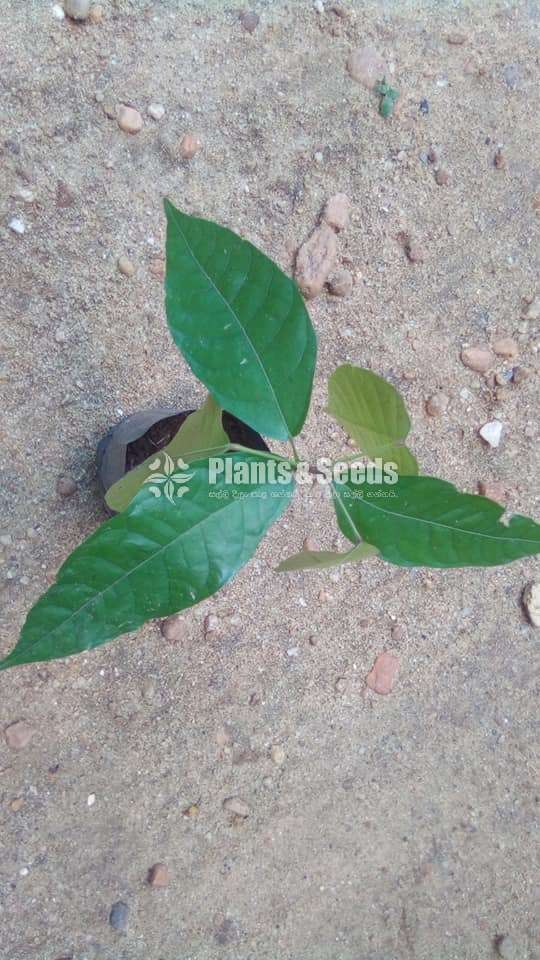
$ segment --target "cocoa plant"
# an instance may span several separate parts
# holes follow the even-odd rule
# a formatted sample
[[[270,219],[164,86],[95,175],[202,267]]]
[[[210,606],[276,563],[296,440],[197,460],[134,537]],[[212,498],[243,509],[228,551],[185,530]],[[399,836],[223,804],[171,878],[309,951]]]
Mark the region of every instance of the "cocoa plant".
[[[411,425],[402,399],[394,387],[372,371],[349,365],[340,366],[329,379],[328,412],[353,440],[358,452],[337,462],[325,457],[314,466],[299,455],[294,439],[301,432],[309,407],[316,361],[316,335],[297,285],[255,246],[218,224],[186,215],[166,201],[166,313],[173,340],[209,394],[203,406],[187,418],[168,445],[120,479],[107,492],[108,507],[118,512],[72,552],[59,570],[55,582],[29,612],[17,645],[0,664],[0,670],[21,664],[67,656],[85,651],[138,627],[150,619],[167,617],[214,594],[252,557],[267,529],[287,510],[299,479],[330,483],[337,524],[350,546],[346,552],[305,550],[281,562],[279,571],[332,567],[340,563],[385,561],[402,566],[459,567],[502,564],[540,552],[540,525],[519,514],[502,521],[504,507],[484,497],[461,492],[445,480],[420,475],[417,461],[405,443]],[[230,442],[221,422],[225,410],[271,440],[288,442],[290,454],[250,449]]]

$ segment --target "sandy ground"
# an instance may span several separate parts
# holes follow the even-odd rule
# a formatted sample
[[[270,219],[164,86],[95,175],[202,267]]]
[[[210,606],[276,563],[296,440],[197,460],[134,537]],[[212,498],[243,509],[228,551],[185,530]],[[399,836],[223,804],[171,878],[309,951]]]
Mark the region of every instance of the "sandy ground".
[[[522,319],[524,304],[538,292],[540,180],[538,152],[538,3],[417,4],[343,0],[347,18],[303,0],[252,2],[261,20],[253,35],[243,29],[235,3],[160,0],[104,0],[103,23],[79,25],[54,17],[50,0],[1,0],[2,170],[0,245],[2,264],[2,654],[13,645],[26,612],[69,551],[105,517],[95,482],[95,443],[122,415],[159,401],[192,407],[203,395],[166,332],[157,260],[164,250],[162,199],[235,228],[291,270],[293,249],[311,232],[325,199],[340,189],[353,200],[353,220],[340,241],[340,254],[356,277],[353,294],[345,300],[322,295],[309,306],[321,342],[313,406],[298,445],[312,456],[343,450],[344,438],[324,412],[327,376],[345,360],[369,366],[398,385],[414,418],[411,445],[424,468],[473,491],[478,480],[501,480],[509,489],[509,507],[538,517],[537,330]],[[533,830],[536,815],[533,633],[520,608],[521,590],[537,569],[532,560],[486,571],[412,572],[374,562],[331,573],[276,575],[275,563],[299,548],[306,533],[323,547],[337,543],[329,502],[304,490],[240,576],[216,597],[184,615],[184,638],[167,644],[155,623],[88,655],[0,674],[0,730],[22,718],[36,729],[29,747],[14,752],[0,736],[0,958],[9,960],[482,960],[500,955],[517,960],[539,958]],[[370,42],[388,59],[405,100],[399,117],[385,123],[377,114],[377,99],[345,72],[349,52]],[[534,371],[525,381],[497,388],[459,362],[461,347],[503,333],[518,338],[519,364]],[[365,676],[382,650],[396,652],[402,667],[390,696],[365,693]],[[120,101],[138,107],[146,122],[137,136],[125,135],[106,111]],[[502,445],[492,452],[479,441],[477,428],[497,414],[505,425]],[[174,144],[188,129],[199,135],[203,148],[190,163],[180,162]],[[157,860],[168,864],[172,879],[163,891],[149,888],[146,873]],[[425,154],[437,144],[451,181],[440,187]],[[446,414],[428,418],[425,400],[440,388],[450,397]],[[249,805],[249,817],[234,823],[221,806],[233,794]],[[424,249],[424,263],[409,263],[398,236],[405,231]],[[119,900],[130,907],[127,929],[114,932],[108,911]],[[75,496],[62,500],[54,489],[60,474],[78,481]],[[205,638],[202,622],[209,612],[219,616],[219,634]],[[137,269],[131,279],[118,274],[117,257],[128,255]],[[160,123],[145,116],[151,101],[166,106]],[[23,219],[24,235],[8,228],[12,217]],[[280,766],[269,755],[276,744],[285,754]],[[447,42],[456,30],[466,34],[462,44]],[[500,146],[504,166],[493,166]]]

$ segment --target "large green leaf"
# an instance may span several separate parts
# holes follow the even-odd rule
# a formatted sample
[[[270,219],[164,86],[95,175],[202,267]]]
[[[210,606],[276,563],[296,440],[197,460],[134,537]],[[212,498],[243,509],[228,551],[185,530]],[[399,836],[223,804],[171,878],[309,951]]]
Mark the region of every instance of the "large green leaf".
[[[403,401],[397,390],[388,382],[369,370],[346,364],[337,368],[331,376],[328,383],[329,399],[327,412],[335,418],[355,442],[361,451],[371,458],[380,457],[397,464],[400,475],[414,475],[418,473],[418,465],[415,458],[406,447],[400,446],[410,431],[410,421]]]
[[[456,567],[497,565],[540,552],[540,524],[517,514],[506,524],[499,521],[505,510],[498,504],[484,497],[461,493],[451,483],[431,477],[403,476],[395,484],[355,485],[350,481],[344,484],[333,484],[334,503],[340,529],[354,544],[362,539],[376,547],[386,561],[405,566]]]
[[[205,459],[211,456],[218,456],[228,448],[229,440],[222,426],[222,411],[210,394],[200,409],[195,411],[187,417],[170,443],[155,454],[149,457],[141,464],[131,470],[109,488],[105,496],[106,502],[110,509],[120,513],[126,508],[148,478],[158,467],[156,463],[164,464],[168,455],[173,460],[180,458],[188,464],[196,460]]]
[[[268,483],[226,484],[222,475],[211,486],[208,461],[199,461],[191,466],[188,493],[172,504],[163,495],[156,499],[147,487],[142,489],[126,510],[105,523],[68,557],[59,571],[56,582],[30,611],[16,647],[0,665],[0,670],[18,664],[66,656],[90,649],[128,631],[134,630],[149,619],[166,616],[192,605],[213,594],[235,574],[252,555],[264,533],[286,508],[294,489],[292,478],[278,486]],[[232,462],[259,463],[256,454],[230,455]]]
[[[361,542],[348,551],[342,552],[304,550],[288,558],[280,563],[277,568],[277,572],[285,572],[312,569],[324,569],[352,562],[359,562],[372,557],[378,554],[378,550],[366,542]]]
[[[166,310],[172,336],[197,377],[207,386],[221,406],[264,435],[284,440],[299,433],[306,417],[310,399],[316,356],[316,337],[298,287],[264,254],[229,230],[212,222],[185,215],[166,200],[167,229]]]

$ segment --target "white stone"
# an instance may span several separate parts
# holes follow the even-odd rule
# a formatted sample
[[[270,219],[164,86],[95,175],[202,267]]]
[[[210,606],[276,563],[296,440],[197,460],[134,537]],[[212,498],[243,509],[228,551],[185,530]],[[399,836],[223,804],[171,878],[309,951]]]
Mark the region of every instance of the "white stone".
[[[87,799],[87,803],[88,807],[92,807],[95,804],[96,800],[96,795],[94,794],[90,794]]]
[[[494,420],[488,422],[481,427],[479,431],[479,434],[486,443],[493,448],[497,448],[499,446],[502,434],[503,426],[502,422],[498,420]]]
[[[530,623],[536,627],[540,627],[540,581],[532,582],[527,585],[523,593],[523,604],[526,610]]]
[[[54,18],[58,20],[63,20],[65,17],[65,13],[63,7],[59,3],[55,3],[52,7],[51,11]]]
[[[21,218],[15,217],[10,220],[9,224],[9,228],[16,234],[21,235],[25,233],[26,228],[24,222]]]
[[[270,752],[271,759],[273,763],[279,766],[283,764],[285,761],[286,756],[283,747],[279,745],[273,745]]]
[[[161,120],[165,114],[165,108],[162,104],[158,103],[152,103],[148,105],[147,111],[148,115],[153,119],[157,121]]]
[[[13,196],[14,198],[22,200],[27,203],[33,202],[35,198],[34,192],[27,188],[23,187],[19,187],[14,191]]]
[[[87,20],[90,10],[90,0],[64,0],[64,12],[71,18],[77,20]]]

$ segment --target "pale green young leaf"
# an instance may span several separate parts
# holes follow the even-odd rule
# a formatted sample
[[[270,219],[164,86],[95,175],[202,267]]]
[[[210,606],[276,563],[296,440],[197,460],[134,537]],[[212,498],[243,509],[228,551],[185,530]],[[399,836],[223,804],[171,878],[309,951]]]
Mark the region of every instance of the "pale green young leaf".
[[[285,572],[312,569],[323,569],[337,566],[347,563],[363,561],[377,555],[379,550],[369,544],[363,542],[344,552],[303,550],[281,562],[277,568],[277,572]]]
[[[153,472],[151,466],[158,458],[162,464],[167,454],[175,462],[179,457],[188,464],[194,461],[222,454],[227,448],[229,440],[222,426],[222,411],[210,394],[202,406],[187,417],[174,437],[164,448],[146,459],[143,463],[129,471],[106,491],[105,500],[110,509],[120,513],[126,508]]]
[[[389,462],[397,462],[400,474],[417,474],[418,465],[413,455],[402,445],[410,430],[410,421],[403,400],[393,385],[369,370],[346,364],[337,368],[331,376],[328,383],[329,399],[327,411],[345,430],[364,454],[373,459],[379,457]]]

